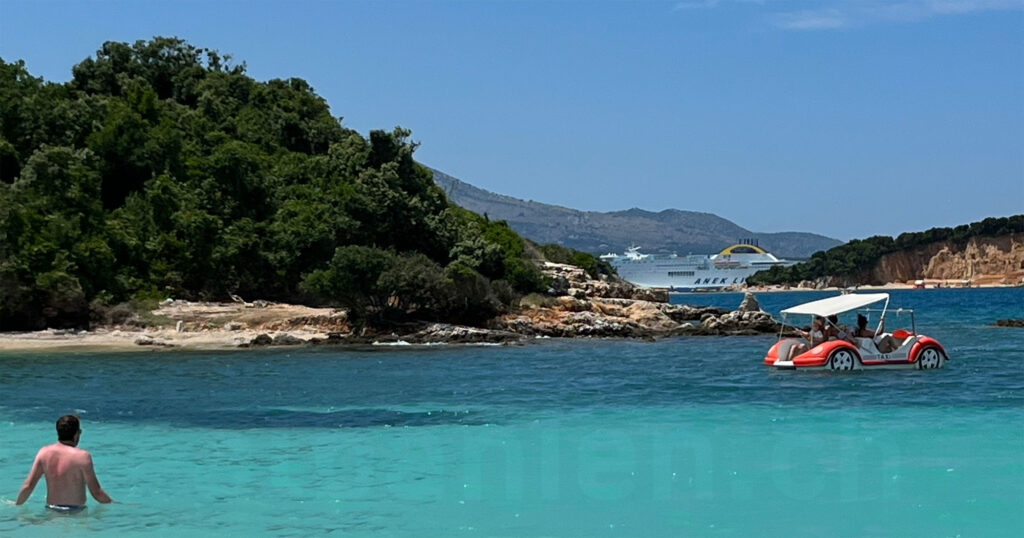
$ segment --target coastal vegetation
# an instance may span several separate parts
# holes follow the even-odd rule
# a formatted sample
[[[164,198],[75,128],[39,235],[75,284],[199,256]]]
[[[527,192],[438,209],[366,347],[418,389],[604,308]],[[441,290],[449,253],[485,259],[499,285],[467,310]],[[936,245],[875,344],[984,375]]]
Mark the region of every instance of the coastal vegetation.
[[[861,240],[857,239],[831,249],[814,253],[808,261],[786,267],[778,266],[754,274],[748,280],[749,285],[795,284],[805,281],[831,277],[843,279],[849,284],[869,284],[863,279],[885,255],[903,251],[908,251],[940,242],[961,243],[976,237],[991,237],[1024,232],[1024,214],[1000,218],[988,218],[981,221],[952,228],[934,228],[921,232],[904,233],[894,238],[886,236],[876,236]]]
[[[493,221],[452,204],[433,180],[432,171],[414,162],[416,146],[406,129],[374,130],[367,137],[345,127],[308,83],[297,78],[256,81],[246,74],[245,63],[172,37],[131,43],[106,42],[96,54],[73,67],[71,81],[57,84],[32,76],[22,61],[0,63],[0,330],[88,326],[90,317],[112,305],[165,299],[227,300],[232,296],[345,307],[357,325],[435,319],[476,325],[514,305],[517,297],[547,288],[534,260],[541,254],[502,221]],[[593,257],[557,247],[542,250],[561,261],[580,264],[593,274],[607,274],[611,270]]]
[[[541,252],[547,260],[552,262],[578,266],[584,269],[591,278],[598,279],[602,276],[607,276],[616,275],[614,268],[607,262],[591,254],[583,252],[570,248],[555,244],[548,244],[538,247]]]

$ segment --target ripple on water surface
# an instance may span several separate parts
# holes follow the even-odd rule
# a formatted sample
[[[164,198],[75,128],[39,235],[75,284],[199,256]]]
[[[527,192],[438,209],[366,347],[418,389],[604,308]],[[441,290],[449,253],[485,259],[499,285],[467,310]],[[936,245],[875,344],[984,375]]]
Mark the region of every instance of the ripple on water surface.
[[[760,362],[773,337],[679,338],[654,342],[553,340],[527,346],[274,350],[221,353],[0,355],[0,480],[13,492],[23,479],[37,447],[52,441],[55,417],[77,411],[84,419],[82,446],[92,451],[103,486],[126,505],[94,506],[77,518],[57,517],[40,509],[45,487],[41,485],[27,508],[0,505],[0,535],[46,536],[92,530],[116,534],[311,535],[334,531],[357,535],[448,536],[459,533],[486,535],[644,536],[945,535],[1017,536],[1024,527],[1024,411],[1024,331],[988,326],[994,319],[1023,316],[1024,290],[893,292],[894,302],[920,310],[918,328],[941,339],[953,359],[944,370],[843,374],[769,371]],[[765,294],[760,301],[770,312],[815,298],[812,293]],[[740,296],[702,295],[691,299],[736,306]]]

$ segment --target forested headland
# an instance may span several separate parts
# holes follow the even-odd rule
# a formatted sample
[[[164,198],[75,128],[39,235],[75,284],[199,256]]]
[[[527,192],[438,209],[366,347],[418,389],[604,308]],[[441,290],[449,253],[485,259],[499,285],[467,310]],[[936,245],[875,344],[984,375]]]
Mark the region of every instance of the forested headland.
[[[803,281],[813,281],[825,278],[837,279],[845,285],[882,284],[886,282],[871,282],[869,276],[872,270],[884,256],[899,252],[909,251],[937,243],[946,242],[954,244],[962,244],[974,238],[995,237],[1024,233],[1024,215],[988,218],[981,221],[950,228],[934,228],[921,232],[904,233],[894,238],[887,236],[876,236],[861,240],[857,239],[825,251],[815,252],[808,261],[785,267],[778,266],[755,274],[748,278],[748,285],[796,284]]]
[[[164,299],[228,300],[231,296],[344,307],[357,324],[433,320],[478,324],[514,305],[519,296],[546,288],[534,260],[542,255],[507,226],[453,205],[433,182],[431,171],[416,163],[408,129],[374,130],[367,137],[345,127],[308,83],[298,78],[257,81],[246,75],[245,63],[172,37],[132,43],[106,42],[95,55],[74,66],[70,82],[48,82],[32,76],[24,62],[0,59],[0,330],[87,326],[111,305]],[[550,254],[602,271],[593,257],[555,248]]]

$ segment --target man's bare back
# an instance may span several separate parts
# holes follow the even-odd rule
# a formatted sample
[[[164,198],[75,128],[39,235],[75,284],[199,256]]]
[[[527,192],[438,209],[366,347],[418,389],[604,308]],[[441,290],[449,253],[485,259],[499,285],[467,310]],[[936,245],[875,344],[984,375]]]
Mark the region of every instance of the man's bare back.
[[[63,438],[57,443],[40,448],[31,470],[18,496],[16,504],[20,505],[27,501],[41,477],[46,476],[47,492],[47,505],[53,507],[76,508],[84,507],[86,502],[86,488],[99,503],[109,503],[113,501],[102,488],[95,473],[91,456],[87,451],[76,448],[80,434],[79,429],[72,439]],[[78,429],[77,416],[73,427]],[[60,422],[58,422],[58,431],[60,436]]]

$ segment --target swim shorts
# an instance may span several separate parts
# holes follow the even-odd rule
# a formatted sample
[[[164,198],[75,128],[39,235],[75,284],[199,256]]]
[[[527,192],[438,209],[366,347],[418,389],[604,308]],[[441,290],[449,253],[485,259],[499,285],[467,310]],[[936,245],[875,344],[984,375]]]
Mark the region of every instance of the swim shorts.
[[[47,509],[63,513],[71,513],[80,511],[85,509],[87,505],[61,505],[47,504],[46,507]]]

